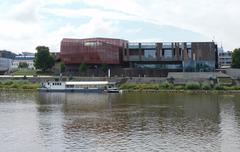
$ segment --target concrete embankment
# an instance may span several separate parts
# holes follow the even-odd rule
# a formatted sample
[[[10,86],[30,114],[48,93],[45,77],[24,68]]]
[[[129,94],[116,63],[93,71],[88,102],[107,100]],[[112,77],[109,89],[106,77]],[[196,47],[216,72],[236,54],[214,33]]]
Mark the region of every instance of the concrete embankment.
[[[123,93],[140,93],[138,92],[147,93],[167,93],[171,94],[178,93],[183,93],[198,94],[208,94],[212,93],[213,94],[240,94],[240,90],[122,90]]]
[[[128,83],[160,83],[168,80],[166,79],[168,78],[156,77],[110,77],[112,78],[104,77],[74,77],[70,78],[70,77],[63,76],[62,79],[64,81],[70,81],[68,80],[75,81],[107,81],[123,83],[127,82]],[[59,76],[9,76],[3,75],[5,76],[0,76],[0,80],[2,81],[7,80],[27,80],[33,82],[39,82],[53,81],[60,78]]]

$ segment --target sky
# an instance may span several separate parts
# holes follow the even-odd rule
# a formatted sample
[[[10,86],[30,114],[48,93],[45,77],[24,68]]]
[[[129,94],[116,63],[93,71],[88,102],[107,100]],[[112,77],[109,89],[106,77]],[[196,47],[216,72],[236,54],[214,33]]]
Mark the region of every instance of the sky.
[[[132,42],[163,42],[176,41],[180,42],[185,41],[189,42],[193,41],[215,41],[219,46],[223,46],[225,51],[240,47],[240,8],[240,0],[117,0],[26,0],[7,0],[0,3],[0,50],[6,49],[16,53],[25,52],[35,52],[35,48],[40,45],[44,45],[49,47],[51,52],[60,52],[60,43],[63,38],[83,38],[100,37],[119,38],[128,40]]]

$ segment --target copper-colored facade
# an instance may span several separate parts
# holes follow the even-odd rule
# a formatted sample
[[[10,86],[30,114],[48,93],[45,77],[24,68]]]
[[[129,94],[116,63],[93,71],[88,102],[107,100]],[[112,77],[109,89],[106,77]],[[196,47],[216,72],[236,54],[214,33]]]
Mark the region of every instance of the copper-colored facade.
[[[161,42],[139,43],[132,43],[122,39],[100,38],[91,38],[87,39],[63,39],[61,43],[61,50],[60,55],[61,59],[67,66],[67,70],[74,73],[79,71],[79,66],[82,62],[90,66],[88,71],[89,75],[99,75],[102,71],[101,64],[107,64],[108,67],[113,75],[138,76],[166,76],[169,71],[174,72],[207,72],[214,71],[218,66],[217,47],[214,42]]]
[[[124,43],[127,43],[127,41],[121,39],[101,38],[90,38],[88,39],[63,39],[61,43],[61,52],[60,54],[61,58],[65,64],[79,64],[83,63],[88,64],[109,64],[113,65],[120,64],[121,60],[121,50],[124,45]]]

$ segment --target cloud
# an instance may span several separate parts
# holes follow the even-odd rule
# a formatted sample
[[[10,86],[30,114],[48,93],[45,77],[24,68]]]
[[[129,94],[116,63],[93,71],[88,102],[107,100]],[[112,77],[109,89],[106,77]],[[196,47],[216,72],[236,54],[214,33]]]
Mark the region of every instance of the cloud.
[[[236,19],[240,17],[240,12],[238,8],[240,1],[234,0],[210,0],[212,1],[204,0],[199,1],[185,0],[152,0],[151,6],[147,4],[146,9],[150,10],[150,17],[154,20],[162,24],[163,23],[186,29],[203,34],[209,37],[209,39],[213,39],[215,36],[215,40],[219,42],[223,42],[224,46],[228,49],[231,49],[235,47],[239,47],[239,41],[240,35],[238,28],[236,28],[240,26],[240,21]],[[160,15],[153,15],[158,14]]]
[[[125,13],[139,16],[143,15],[148,13],[148,12],[144,7],[144,6],[138,4],[138,2],[134,0],[130,1],[131,0],[122,0],[118,1],[108,0],[83,0],[84,3],[89,5],[92,6],[99,7],[108,10],[112,10],[121,12],[125,12]]]
[[[240,47],[240,29],[239,31],[240,23],[240,11],[238,7],[240,4],[240,0],[203,0],[199,1],[187,0],[123,0],[119,1],[107,0],[22,0],[20,3],[4,2],[4,5],[0,5],[0,9],[6,12],[0,14],[1,23],[0,26],[0,46],[12,50],[34,50],[37,45],[48,45],[55,51],[59,51],[60,40],[64,37],[71,37],[78,38],[102,36],[115,37],[121,37],[139,40],[155,40],[174,39],[182,39],[191,41],[196,39],[206,37],[204,40],[207,41],[212,40],[214,36],[216,41],[222,42],[224,47],[228,49],[232,49],[236,47]],[[155,28],[164,26],[172,28]],[[6,11],[7,7],[12,11]],[[155,33],[160,33],[159,35]]]
[[[102,18],[114,20],[137,20],[135,16],[127,14],[111,11],[102,10],[100,9],[91,8],[88,8],[84,9],[45,9],[46,12],[54,15],[57,16],[69,18],[78,18],[85,17],[98,18]]]
[[[12,11],[6,16],[16,21],[25,22],[23,23],[30,22],[37,22],[39,18],[38,10],[39,10],[40,2],[36,0],[25,0],[18,4],[15,4],[11,9]]]

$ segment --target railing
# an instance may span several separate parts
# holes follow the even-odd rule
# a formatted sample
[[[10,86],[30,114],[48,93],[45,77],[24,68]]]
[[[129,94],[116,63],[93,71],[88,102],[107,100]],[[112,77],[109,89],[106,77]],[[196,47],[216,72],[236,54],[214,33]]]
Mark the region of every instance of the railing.
[[[164,57],[156,58],[158,57],[154,58],[150,58],[142,56],[140,58],[139,55],[130,55],[129,57],[125,56],[123,58],[124,61],[182,61],[182,58],[181,57],[177,58],[176,57],[168,58]]]

